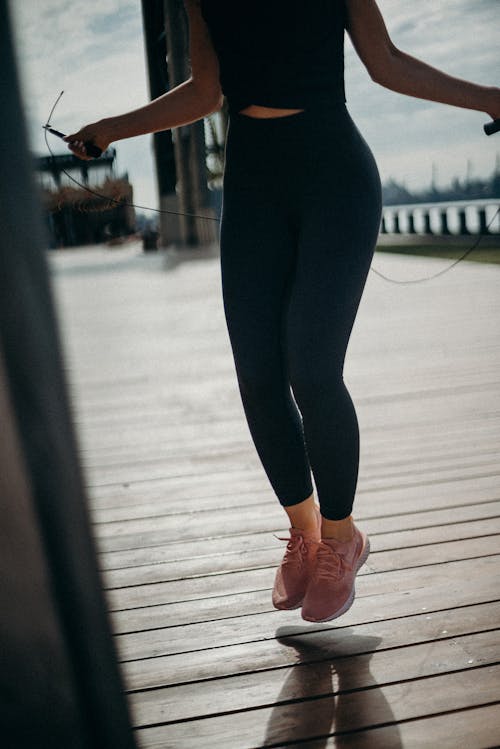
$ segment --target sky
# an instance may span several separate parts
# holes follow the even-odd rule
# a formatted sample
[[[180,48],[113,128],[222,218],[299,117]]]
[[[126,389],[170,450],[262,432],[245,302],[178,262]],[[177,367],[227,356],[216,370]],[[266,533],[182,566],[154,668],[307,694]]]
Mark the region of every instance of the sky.
[[[41,125],[45,122],[59,91],[65,91],[53,119],[53,126],[64,132],[71,132],[96,119],[125,112],[147,103],[148,95],[140,0],[11,0],[10,6],[14,25],[17,55],[31,148],[38,156],[47,154]],[[454,177],[464,179],[468,162],[473,177],[489,177],[494,170],[496,154],[500,152],[500,135],[486,137],[481,126],[490,119],[486,114],[413,98],[392,92],[373,82],[345,34],[345,71],[347,106],[358,127],[375,155],[383,182],[393,179],[416,191],[430,185],[433,167],[438,187],[447,186]],[[500,0],[377,0],[393,43],[402,50],[452,75],[485,85],[500,85]],[[116,142],[118,173],[128,172],[134,191],[135,202],[155,208],[158,204],[152,154],[152,136],[146,135]],[[55,152],[64,152],[65,145],[53,138],[50,145]]]

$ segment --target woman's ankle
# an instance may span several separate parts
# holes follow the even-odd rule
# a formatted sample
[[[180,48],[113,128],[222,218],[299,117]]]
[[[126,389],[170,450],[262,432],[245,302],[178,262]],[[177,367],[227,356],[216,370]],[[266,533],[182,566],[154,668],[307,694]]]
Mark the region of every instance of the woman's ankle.
[[[332,538],[341,542],[346,542],[352,539],[354,535],[354,521],[351,514],[347,517],[339,520],[332,520],[322,517],[321,530],[321,538]]]
[[[301,502],[294,505],[284,507],[290,521],[291,527],[306,531],[312,531],[317,529],[318,520],[317,519],[317,506],[314,500],[314,493]]]

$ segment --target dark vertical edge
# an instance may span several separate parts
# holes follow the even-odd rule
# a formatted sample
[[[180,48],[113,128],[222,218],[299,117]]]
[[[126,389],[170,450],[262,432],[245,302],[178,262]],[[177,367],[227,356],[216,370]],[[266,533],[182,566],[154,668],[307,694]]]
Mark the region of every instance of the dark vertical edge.
[[[165,36],[163,0],[142,0],[142,13],[145,54],[148,76],[150,99],[152,100],[162,95],[169,90],[168,71],[166,56],[167,51]],[[160,196],[174,194],[176,185],[176,169],[172,136],[171,130],[153,134],[157,179]]]
[[[2,23],[0,29],[0,56],[1,64],[0,91],[3,113],[0,140],[1,173],[0,184],[0,333],[10,394],[25,464],[27,468],[58,615],[70,658],[85,726],[89,733],[92,749],[134,749],[135,744],[104,598],[78,455],[78,447],[71,419],[71,407],[64,372],[64,364],[45,254],[46,240],[42,227],[41,211],[35,190],[31,158],[28,149],[15,60],[7,0],[0,0]]]

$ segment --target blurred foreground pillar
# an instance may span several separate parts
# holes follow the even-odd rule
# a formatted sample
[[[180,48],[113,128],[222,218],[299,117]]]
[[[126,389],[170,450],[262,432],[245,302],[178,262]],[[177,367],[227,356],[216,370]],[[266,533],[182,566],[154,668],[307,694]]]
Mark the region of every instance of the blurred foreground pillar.
[[[0,134],[0,393],[0,731],[2,749],[135,749],[134,741],[103,593],[79,462],[58,331],[45,256],[46,239],[42,230],[41,210],[35,193],[31,157],[28,153],[6,0],[0,0],[0,59],[1,71],[0,84],[3,118]]]

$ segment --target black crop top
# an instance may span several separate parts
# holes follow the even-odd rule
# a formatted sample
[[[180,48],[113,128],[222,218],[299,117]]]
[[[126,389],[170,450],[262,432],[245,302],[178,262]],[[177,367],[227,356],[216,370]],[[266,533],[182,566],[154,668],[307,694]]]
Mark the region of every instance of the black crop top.
[[[306,109],[318,102],[345,102],[344,73],[344,41],[345,13],[344,0],[200,0],[201,11],[207,25],[219,62],[221,88],[227,100],[229,112],[236,112],[251,104],[271,107]]]

